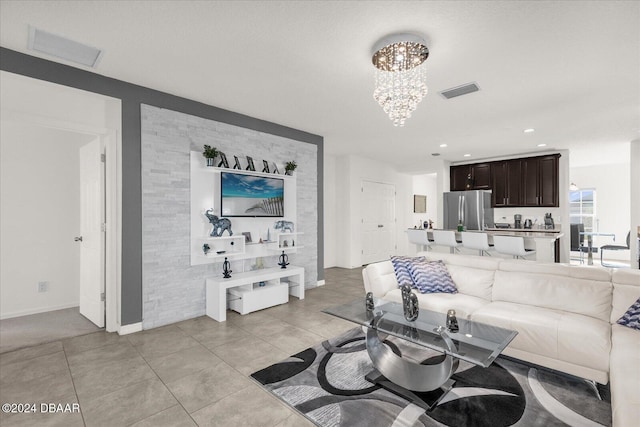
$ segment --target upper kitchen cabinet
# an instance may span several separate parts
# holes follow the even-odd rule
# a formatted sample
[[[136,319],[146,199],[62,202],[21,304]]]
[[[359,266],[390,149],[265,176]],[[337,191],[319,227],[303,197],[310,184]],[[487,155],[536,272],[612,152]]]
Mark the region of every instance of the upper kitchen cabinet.
[[[450,191],[456,191],[490,189],[491,189],[491,167],[490,163],[480,163],[476,164],[453,166],[450,167]]]
[[[546,156],[522,159],[523,183],[522,194],[523,192],[523,206],[532,207],[559,207],[559,196],[558,192],[559,182],[558,173],[559,155],[550,155]]]
[[[458,191],[487,189],[492,190],[492,207],[559,207],[559,154],[473,164],[450,166],[450,185],[451,191]]]
[[[522,206],[522,163],[520,159],[491,162],[492,190],[492,205],[495,207],[515,207]]]

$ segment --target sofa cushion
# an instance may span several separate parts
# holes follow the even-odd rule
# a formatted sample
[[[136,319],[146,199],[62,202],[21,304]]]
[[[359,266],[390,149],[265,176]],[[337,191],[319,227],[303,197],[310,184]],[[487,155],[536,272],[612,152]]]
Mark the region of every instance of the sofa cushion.
[[[477,297],[490,301],[492,296],[492,288],[494,280],[495,272],[498,268],[499,260],[490,257],[472,256],[464,256],[456,254],[449,254],[433,252],[421,252],[420,255],[423,255],[429,261],[442,260],[445,264],[458,291],[460,293]]]
[[[548,274],[520,271],[504,271],[501,263],[500,269],[496,271],[493,287],[492,300],[532,306],[593,317],[602,320],[609,321],[610,317],[612,296],[612,285],[609,280],[603,281],[571,276],[568,272],[568,267],[563,270],[560,265],[556,269],[558,274]]]
[[[362,270],[365,292],[372,292],[374,296],[381,298],[391,290],[398,289],[398,285],[391,260],[370,264]]]
[[[443,293],[434,293],[426,294],[416,293],[418,300],[420,309],[425,309],[445,314],[450,309],[456,310],[456,317],[468,319],[471,313],[488,303],[488,301],[480,298],[459,293],[455,294]],[[384,299],[390,301],[402,303],[401,289],[395,289],[385,295]]]
[[[631,305],[625,313],[617,322],[620,325],[628,327],[633,329],[640,330],[640,297],[635,303]]]
[[[457,293],[457,289],[445,265],[442,261],[424,261],[410,263],[408,268],[415,287],[422,293]]]
[[[393,266],[397,282],[399,286],[408,285],[412,288],[416,288],[409,269],[413,263],[425,261],[425,257],[391,256],[391,262]]]
[[[640,296],[640,270],[626,269],[617,269],[612,273],[613,291],[613,297],[610,321],[612,324],[617,322],[618,320]]]
[[[612,348],[610,356],[610,383],[613,426],[635,426],[640,418],[640,396],[638,392],[638,386],[640,382],[640,335],[637,331],[616,324],[612,326]]]
[[[608,321],[596,319],[592,317],[559,310],[501,301],[496,301],[488,304],[478,309],[471,314],[471,319],[477,321],[517,331],[518,334],[509,347],[582,366],[604,372],[608,372],[609,368],[610,334],[610,325]],[[576,371],[573,375],[580,375]]]

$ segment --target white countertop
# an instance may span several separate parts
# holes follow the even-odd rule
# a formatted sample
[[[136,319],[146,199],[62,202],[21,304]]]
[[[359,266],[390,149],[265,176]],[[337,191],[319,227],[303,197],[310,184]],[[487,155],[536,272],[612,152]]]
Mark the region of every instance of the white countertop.
[[[484,232],[491,236],[499,235],[506,236],[517,236],[532,239],[544,239],[557,240],[565,235],[559,230],[535,230],[513,229],[507,229],[489,228],[484,230],[467,230],[471,232]],[[460,240],[460,233],[456,230],[450,230],[456,232],[456,238]],[[428,234],[434,230],[431,229],[421,229],[428,232]]]

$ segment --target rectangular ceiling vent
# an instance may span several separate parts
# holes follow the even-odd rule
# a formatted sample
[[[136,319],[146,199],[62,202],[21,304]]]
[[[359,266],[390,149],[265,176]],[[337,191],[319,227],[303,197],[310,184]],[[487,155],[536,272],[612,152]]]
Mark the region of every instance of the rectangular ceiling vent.
[[[41,30],[30,25],[29,32],[28,48],[34,51],[93,68],[97,66],[103,54],[102,50],[47,32]]]
[[[479,91],[480,89],[476,82],[472,82],[463,85],[441,91],[440,93],[444,98],[449,99],[460,96]]]

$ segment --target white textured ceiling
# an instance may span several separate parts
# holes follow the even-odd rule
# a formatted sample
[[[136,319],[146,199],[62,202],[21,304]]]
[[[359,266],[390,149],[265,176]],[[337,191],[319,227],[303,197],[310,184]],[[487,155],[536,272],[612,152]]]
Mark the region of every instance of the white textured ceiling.
[[[94,72],[324,136],[327,154],[355,154],[390,162],[405,172],[429,172],[435,151],[451,162],[555,149],[606,150],[640,137],[640,1],[438,1],[418,2],[228,1],[0,1],[0,46],[38,56],[27,50],[28,25],[105,50],[104,56]],[[378,39],[393,32],[413,32],[425,36],[431,53],[427,61],[429,93],[404,128],[395,128],[372,98],[373,74],[369,50]],[[478,82],[482,91],[447,101],[436,92],[472,81]],[[536,128],[533,134],[523,134],[524,128]]]

